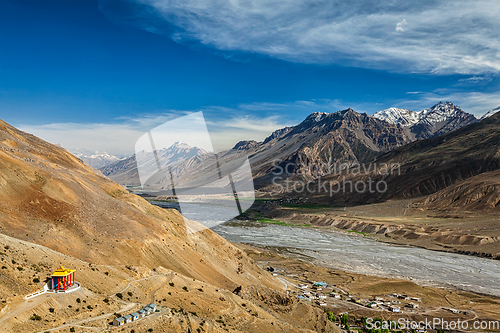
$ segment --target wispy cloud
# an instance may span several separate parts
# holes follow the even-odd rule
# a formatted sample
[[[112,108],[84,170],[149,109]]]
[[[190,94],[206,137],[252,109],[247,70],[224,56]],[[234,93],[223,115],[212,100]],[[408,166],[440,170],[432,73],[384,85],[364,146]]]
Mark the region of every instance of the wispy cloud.
[[[336,63],[402,72],[424,72],[438,74],[460,73],[465,74],[498,73],[500,69],[500,42],[498,35],[500,28],[500,2],[496,0],[481,0],[475,1],[459,0],[417,1],[397,0],[384,2],[368,0],[346,2],[341,0],[321,1],[299,0],[258,0],[254,1],[232,0],[131,0],[127,3],[134,7],[124,14],[123,3],[117,11],[112,0],[100,0],[100,8],[112,19],[134,24],[138,27],[155,33],[166,34],[176,41],[182,43],[194,43],[225,52],[248,52],[296,62],[311,63]]]

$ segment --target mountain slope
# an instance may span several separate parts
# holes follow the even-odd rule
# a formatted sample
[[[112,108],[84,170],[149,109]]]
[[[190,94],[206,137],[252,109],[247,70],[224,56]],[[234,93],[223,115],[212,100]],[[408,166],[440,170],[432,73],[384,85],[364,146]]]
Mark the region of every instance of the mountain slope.
[[[490,172],[486,172],[449,186],[433,194],[414,205],[420,208],[442,210],[489,211],[500,211],[500,170]]]
[[[480,120],[482,120],[491,116],[499,112],[500,112],[500,106],[496,108],[489,111],[480,118]]]
[[[1,225],[0,232],[9,236],[43,245],[62,253],[95,263],[140,265],[151,267],[162,266],[216,285],[231,287],[250,281],[259,282],[260,270],[251,265],[247,267],[248,274],[242,275],[237,273],[239,264],[248,265],[249,261],[243,256],[241,263],[227,258],[236,258],[238,250],[210,230],[196,233],[188,238],[183,218],[175,211],[167,211],[151,205],[144,200],[123,190],[119,185],[97,175],[79,160],[64,150],[14,128],[0,121],[0,211]]]
[[[417,123],[420,119],[420,112],[412,111],[405,109],[401,109],[392,107],[391,108],[376,112],[373,117],[387,122],[395,125],[399,124],[405,127],[409,127]]]

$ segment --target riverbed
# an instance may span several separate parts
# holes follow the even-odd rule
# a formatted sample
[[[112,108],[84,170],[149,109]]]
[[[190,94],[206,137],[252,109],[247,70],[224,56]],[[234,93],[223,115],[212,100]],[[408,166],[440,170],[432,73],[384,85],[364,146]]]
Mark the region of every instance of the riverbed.
[[[309,227],[294,227],[262,223],[250,224],[233,222],[226,225],[216,218],[220,215],[217,207],[206,207],[199,205],[198,209],[190,209],[189,219],[203,221],[211,225],[216,225],[211,229],[229,241],[268,247],[288,248],[287,254],[296,259],[302,259],[306,257],[315,264],[334,269],[370,275],[407,279],[422,285],[429,285],[455,288],[492,295],[500,296],[500,261],[457,254],[412,247],[397,246],[381,242],[366,236],[338,231],[313,228]],[[151,202],[165,208],[172,208],[172,204],[167,203]]]

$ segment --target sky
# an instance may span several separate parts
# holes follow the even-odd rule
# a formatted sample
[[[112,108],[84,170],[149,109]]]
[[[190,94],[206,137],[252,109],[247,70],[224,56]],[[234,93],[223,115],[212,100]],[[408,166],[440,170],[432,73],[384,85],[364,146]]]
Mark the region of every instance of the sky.
[[[462,1],[458,0],[421,1],[259,0],[156,0],[45,1],[0,0],[0,118],[16,127],[73,151],[104,151],[120,156],[132,155],[136,140],[146,132],[166,122],[194,112],[203,111],[214,147],[218,151],[229,148],[240,140],[262,140],[274,130],[298,123],[313,111],[333,112],[350,107],[359,112],[373,113],[390,107],[405,108],[416,111],[428,108],[440,101],[451,101],[477,117],[500,105],[500,2],[495,0]]]

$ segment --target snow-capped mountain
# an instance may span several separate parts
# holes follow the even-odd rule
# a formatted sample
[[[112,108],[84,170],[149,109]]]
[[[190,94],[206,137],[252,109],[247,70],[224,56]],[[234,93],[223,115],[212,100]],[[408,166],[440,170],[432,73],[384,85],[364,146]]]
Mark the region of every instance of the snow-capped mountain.
[[[136,154],[129,157],[115,162],[100,168],[100,171],[111,179],[121,184],[132,185],[140,184],[138,182],[137,160],[141,163],[158,163],[155,161],[151,161],[149,157],[142,161],[144,151]],[[162,168],[179,162],[184,161],[196,156],[207,154],[205,150],[197,147],[193,147],[186,143],[187,142],[176,142],[167,148],[164,148],[157,151],[158,161],[161,165]]]
[[[387,122],[395,125],[399,124],[405,127],[411,126],[417,123],[420,119],[420,112],[411,111],[407,109],[402,109],[391,107],[391,108],[380,111],[374,114],[373,117]]]
[[[430,108],[419,111],[412,111],[405,109],[391,108],[374,113],[373,117],[387,122],[409,128],[410,132],[414,135],[416,139],[423,139],[428,138],[446,133],[477,121],[473,115],[465,112],[459,107],[450,102],[440,102]]]
[[[102,152],[96,151],[92,152],[81,149],[76,149],[72,151],[73,155],[77,157],[90,166],[96,169],[98,169],[105,166],[116,162],[120,160],[120,158],[116,156],[110,154],[106,152]]]
[[[498,106],[498,107],[489,111],[484,115],[479,119],[482,120],[489,117],[498,112],[500,112],[500,106]]]

